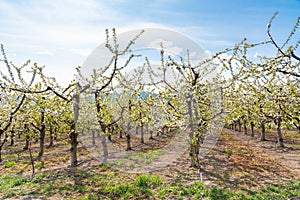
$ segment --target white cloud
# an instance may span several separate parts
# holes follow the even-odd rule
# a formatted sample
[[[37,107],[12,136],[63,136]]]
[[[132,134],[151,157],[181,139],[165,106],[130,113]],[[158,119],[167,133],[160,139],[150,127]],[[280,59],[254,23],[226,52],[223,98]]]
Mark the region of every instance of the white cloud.
[[[34,52],[35,54],[44,55],[48,55],[52,56],[55,54],[52,52],[47,50],[45,51],[40,51]]]
[[[86,57],[91,54],[92,50],[90,49],[81,49],[71,48],[70,47],[69,52],[85,57]]]
[[[173,45],[173,42],[162,39],[158,39],[151,41],[148,45],[149,47],[153,47],[160,48],[161,44],[162,43],[165,48],[169,47]]]
[[[171,53],[177,55],[179,55],[183,50],[183,49],[179,47],[174,45],[172,41],[168,41],[163,39],[158,39],[151,41],[148,45],[148,47],[153,48],[161,49],[159,48],[161,48],[161,44],[162,44],[166,52],[167,53]]]
[[[112,8],[106,6],[105,2],[93,0],[68,0],[64,1],[56,0],[49,0],[37,1],[33,0],[23,1],[6,1],[0,0],[0,12],[2,17],[0,19],[0,26],[5,28],[0,32],[1,42],[5,45],[9,58],[14,52],[18,55],[13,58],[13,63],[22,63],[28,59],[33,60],[39,64],[47,66],[45,70],[52,74],[62,83],[66,83],[66,80],[72,79],[76,66],[81,65],[83,61],[82,57],[87,55],[105,39],[105,28],[120,19],[118,12]],[[62,68],[64,71],[63,76],[61,72]],[[70,74],[70,77],[66,77],[66,74]]]
[[[104,29],[110,24],[118,19],[118,13],[113,9],[108,7],[103,3],[93,0],[88,0],[84,1],[78,0],[68,0],[64,1],[56,0],[50,0],[38,1],[31,0],[24,2],[16,2],[0,1],[0,11],[2,15],[5,15],[5,19],[0,20],[0,24],[5,25],[6,29],[2,31],[2,34],[9,35],[10,39],[24,39],[31,43],[35,42],[41,44],[50,45],[88,44],[99,42],[104,39]]]

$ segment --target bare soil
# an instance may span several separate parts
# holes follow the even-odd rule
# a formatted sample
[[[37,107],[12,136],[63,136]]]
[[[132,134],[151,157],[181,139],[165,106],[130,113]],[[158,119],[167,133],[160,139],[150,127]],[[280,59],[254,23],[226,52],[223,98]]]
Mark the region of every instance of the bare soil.
[[[260,133],[256,133],[254,137],[252,137],[241,132],[234,131],[226,129],[225,128],[224,132],[243,144],[248,146],[265,154],[291,171],[295,176],[295,178],[300,178],[300,137],[291,137],[300,133],[284,131],[284,143],[285,147],[279,147],[276,141],[276,132],[271,132],[267,133],[267,141],[260,141],[259,134]]]
[[[196,181],[202,181],[207,185],[233,189],[252,190],[270,183],[274,183],[278,184],[283,183],[300,178],[300,138],[296,133],[284,132],[285,144],[285,148],[279,148],[276,142],[276,134],[272,132],[267,134],[267,141],[259,141],[259,133],[252,137],[241,132],[224,129],[216,145],[204,158],[200,160],[200,169],[190,168],[190,159],[188,151],[182,154],[178,159],[171,163],[166,160],[165,165],[163,169],[151,171],[150,173],[162,176],[169,182],[191,184]],[[60,171],[65,174],[69,166],[69,145],[66,145],[62,142],[56,142],[53,147],[45,149],[45,154],[40,162],[44,162],[44,167],[40,169],[36,169],[36,174],[45,171]],[[133,139],[133,151],[146,151],[160,148],[168,144],[174,136],[173,132],[172,134],[154,135],[154,139],[149,140],[145,135],[145,144],[140,144],[139,139]],[[99,169],[102,163],[92,157],[85,147],[80,144],[78,154],[79,164],[78,169],[83,170],[95,169],[95,173],[101,174],[109,173],[109,171]],[[22,147],[21,141],[17,141],[16,146],[5,148],[3,155],[7,155],[15,153],[19,154],[18,158],[13,158],[17,163],[30,160],[28,151],[21,151]],[[0,174],[18,172],[18,175],[26,176],[30,175],[31,168],[30,163],[23,165],[6,168],[2,162],[0,165]],[[141,173],[124,174],[130,178],[136,178]],[[125,147],[125,139],[114,141],[120,145]],[[38,144],[35,144],[31,147],[36,154],[38,150]],[[116,171],[116,173],[123,173]]]

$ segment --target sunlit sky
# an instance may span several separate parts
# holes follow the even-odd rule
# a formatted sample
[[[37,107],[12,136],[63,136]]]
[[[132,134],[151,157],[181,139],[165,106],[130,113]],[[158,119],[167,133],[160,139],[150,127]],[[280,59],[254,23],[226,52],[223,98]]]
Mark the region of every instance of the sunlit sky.
[[[300,14],[300,0],[183,0],[152,0],[112,0],[108,1],[102,0],[0,0],[0,43],[4,44],[9,59],[19,64],[28,59],[46,66],[47,73],[57,78],[59,82],[69,82],[75,73],[75,67],[81,65],[89,54],[100,44],[104,41],[106,28],[116,28],[119,33],[138,28],[167,28],[188,36],[209,52],[216,52],[232,46],[246,37],[251,42],[256,42],[267,40],[266,25],[275,12],[279,12],[272,26],[272,33],[279,42],[285,40]],[[298,30],[295,36],[298,40],[300,34]]]

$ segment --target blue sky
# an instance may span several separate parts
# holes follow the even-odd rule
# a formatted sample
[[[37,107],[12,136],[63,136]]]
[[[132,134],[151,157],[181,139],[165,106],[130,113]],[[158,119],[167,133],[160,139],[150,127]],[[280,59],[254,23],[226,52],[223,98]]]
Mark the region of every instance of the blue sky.
[[[275,38],[279,41],[283,41],[289,33],[300,14],[300,0],[294,0],[208,0],[156,0],[152,1],[148,0],[71,0],[0,0],[0,43],[4,44],[9,58],[17,64],[29,59],[42,65],[46,65],[46,72],[56,77],[61,82],[65,83],[72,79],[76,67],[82,64],[91,51],[104,41],[105,36],[104,29],[115,27],[119,33],[138,28],[167,28],[186,35],[195,41],[203,48],[211,52],[216,52],[232,46],[246,37],[252,42],[259,42],[267,39],[266,26],[272,15],[278,10],[279,14],[274,22],[272,29]],[[266,49],[264,53],[269,54],[271,50]],[[299,30],[296,34],[296,39],[299,39]]]

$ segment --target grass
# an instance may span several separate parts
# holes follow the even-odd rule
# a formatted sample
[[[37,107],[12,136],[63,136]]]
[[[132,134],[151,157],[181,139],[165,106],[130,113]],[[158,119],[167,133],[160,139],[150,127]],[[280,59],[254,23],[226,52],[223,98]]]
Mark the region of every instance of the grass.
[[[13,161],[8,161],[4,164],[5,168],[9,168],[14,167],[18,164],[17,163]]]
[[[142,175],[136,178],[135,183],[136,186],[142,188],[153,187],[160,186],[163,182],[162,178],[159,176],[154,176],[149,174],[147,175]]]
[[[123,169],[126,168],[130,170],[136,171],[140,171],[144,167],[149,165],[155,161],[155,159],[160,158],[158,157],[166,153],[166,151],[162,149],[163,150],[150,150],[143,152],[134,152],[131,154],[122,159],[118,160],[117,162],[113,162],[109,163],[109,166],[112,167],[119,168]]]
[[[57,195],[62,195],[72,197],[75,199],[160,199],[209,199],[215,200],[232,199],[264,200],[273,199],[287,199],[295,197],[300,197],[300,181],[292,181],[287,184],[278,184],[268,185],[262,188],[252,191],[230,190],[219,187],[209,187],[200,182],[187,183],[181,182],[168,182],[160,176],[148,174],[141,175],[130,179],[124,174],[116,173],[112,173],[108,169],[105,174],[90,175],[95,172],[83,171],[79,171],[77,175],[81,180],[81,184],[74,184],[73,176],[68,176],[59,172],[55,173],[45,172],[39,174],[31,180],[27,178],[14,176],[7,174],[0,177],[0,190],[1,198],[7,198],[19,195],[41,195],[47,197]],[[128,180],[119,182],[115,180]]]
[[[300,151],[300,144],[291,144],[292,147],[296,149],[299,149]]]
[[[45,167],[45,163],[46,162],[42,161],[37,163],[36,162],[35,167],[40,170],[44,168]]]

